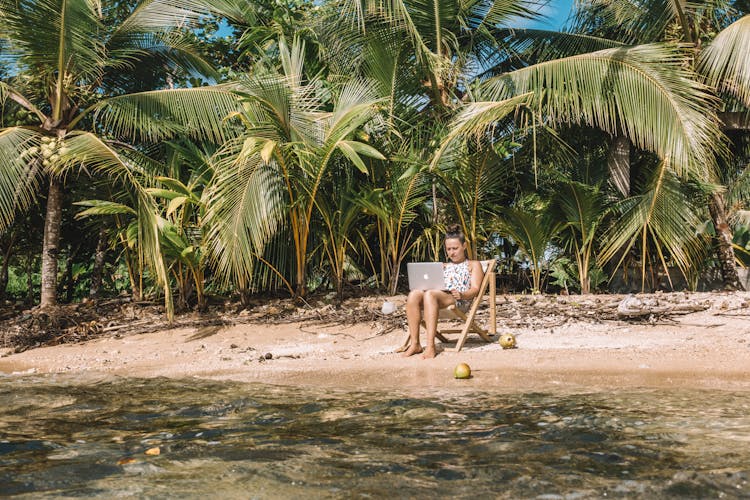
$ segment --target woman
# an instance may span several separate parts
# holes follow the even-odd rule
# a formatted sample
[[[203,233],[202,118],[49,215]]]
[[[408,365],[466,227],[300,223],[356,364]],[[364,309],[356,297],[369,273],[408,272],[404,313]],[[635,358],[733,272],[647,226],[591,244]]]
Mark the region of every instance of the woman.
[[[465,237],[458,225],[452,225],[447,228],[444,245],[449,262],[444,265],[444,273],[445,290],[412,290],[407,299],[406,308],[410,340],[410,345],[403,355],[408,356],[421,353],[424,359],[436,357],[435,342],[439,310],[454,305],[464,309],[478,293],[483,276],[482,268],[480,262],[467,259],[466,244]],[[425,322],[427,339],[424,351],[419,341],[420,323],[423,318]]]

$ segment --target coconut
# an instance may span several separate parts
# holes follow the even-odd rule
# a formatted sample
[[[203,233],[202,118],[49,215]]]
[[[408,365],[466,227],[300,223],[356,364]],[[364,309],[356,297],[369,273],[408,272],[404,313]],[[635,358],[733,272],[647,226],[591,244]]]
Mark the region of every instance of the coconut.
[[[510,349],[516,347],[516,340],[515,336],[509,333],[501,335],[499,339],[499,343],[503,349]]]
[[[464,363],[460,363],[455,367],[454,372],[454,377],[457,379],[467,379],[471,377],[471,370],[468,364]]]

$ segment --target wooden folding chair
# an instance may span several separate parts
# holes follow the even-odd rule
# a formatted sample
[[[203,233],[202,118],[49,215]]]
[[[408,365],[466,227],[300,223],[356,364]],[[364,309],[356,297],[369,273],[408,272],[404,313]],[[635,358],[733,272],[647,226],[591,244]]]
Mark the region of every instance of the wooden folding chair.
[[[493,259],[481,262],[484,272],[484,276],[477,295],[473,300],[467,313],[465,313],[454,305],[441,309],[438,320],[457,320],[463,322],[462,328],[453,328],[441,329],[439,323],[436,337],[444,343],[451,342],[445,335],[460,334],[454,346],[444,350],[457,352],[461,350],[467,338],[469,333],[477,333],[485,342],[492,342],[491,336],[496,334],[496,286],[495,271],[496,261]],[[475,322],[475,317],[481,303],[489,288],[489,317],[488,328],[483,328]],[[402,352],[408,349],[410,342],[410,337],[408,331],[403,344],[396,352]],[[426,329],[425,321],[421,321],[421,327]]]

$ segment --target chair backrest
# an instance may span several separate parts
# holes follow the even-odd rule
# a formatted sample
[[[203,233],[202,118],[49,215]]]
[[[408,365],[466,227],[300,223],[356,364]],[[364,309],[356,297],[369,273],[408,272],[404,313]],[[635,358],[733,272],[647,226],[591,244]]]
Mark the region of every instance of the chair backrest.
[[[494,280],[495,276],[494,272],[497,262],[495,259],[493,259],[480,261],[484,272],[484,276],[482,281],[480,287],[479,293],[475,299],[481,300],[488,288],[488,285],[492,279],[492,281],[489,287],[493,300],[494,298]]]

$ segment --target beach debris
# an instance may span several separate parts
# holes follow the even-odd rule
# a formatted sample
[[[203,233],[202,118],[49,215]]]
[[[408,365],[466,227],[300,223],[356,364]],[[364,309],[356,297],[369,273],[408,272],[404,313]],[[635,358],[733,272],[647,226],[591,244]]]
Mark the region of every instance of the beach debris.
[[[271,360],[273,357],[272,353],[269,352],[264,355],[264,359]]]
[[[502,334],[499,339],[499,343],[503,349],[511,349],[517,347],[516,337],[510,333]]]
[[[464,363],[460,363],[455,367],[454,372],[454,377],[457,379],[467,379],[471,377],[471,370],[468,364]]]
[[[160,455],[161,452],[159,447],[153,447],[148,449],[143,452],[147,455],[151,456],[155,456]]]
[[[684,314],[706,310],[711,306],[707,303],[696,303],[689,301],[676,301],[666,300],[667,295],[662,294],[651,296],[644,296],[640,297],[633,294],[630,294],[620,301],[617,307],[617,314],[619,318],[637,318]]]
[[[387,300],[382,303],[381,312],[386,315],[389,315],[396,311],[396,307],[394,303]]]
[[[4,315],[0,306],[0,327],[0,347],[13,348],[16,353],[38,347],[82,342],[105,336],[117,338],[178,328],[196,328],[191,340],[198,340],[216,333],[225,327],[251,323],[264,324],[300,324],[300,331],[317,334],[324,328],[326,332],[338,326],[365,325],[373,333],[366,340],[406,329],[406,316],[402,297],[375,295],[352,296],[336,306],[324,302],[325,295],[316,297],[308,297],[300,303],[291,298],[257,297],[248,305],[230,307],[224,302],[218,302],[204,311],[179,314],[170,324],[165,315],[163,304],[149,301],[133,301],[128,297],[61,305],[51,309],[25,309],[12,303],[6,305],[12,315]],[[714,315],[746,315],[750,306],[745,298],[711,293],[674,292],[630,295],[498,295],[495,307],[498,323],[507,329],[555,329],[570,323],[633,322],[670,321],[670,317],[711,309]],[[480,306],[475,319],[479,324],[488,322],[490,309],[485,300]],[[393,303],[393,312],[384,314],[391,308],[384,303]]]

